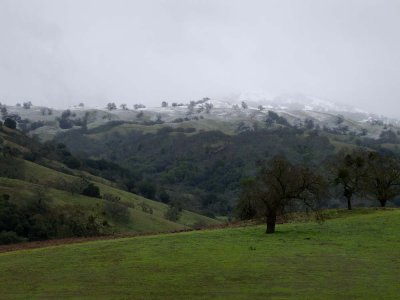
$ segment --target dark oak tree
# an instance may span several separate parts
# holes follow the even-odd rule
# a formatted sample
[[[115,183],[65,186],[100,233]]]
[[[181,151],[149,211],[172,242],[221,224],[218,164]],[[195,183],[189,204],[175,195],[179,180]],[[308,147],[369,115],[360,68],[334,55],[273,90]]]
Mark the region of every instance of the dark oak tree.
[[[358,194],[362,194],[363,190],[363,182],[366,180],[368,172],[367,159],[367,154],[362,151],[355,151],[350,154],[339,153],[336,157],[330,164],[331,168],[334,178],[334,185],[341,185],[343,196],[346,197],[348,210],[352,210],[352,198]]]
[[[267,166],[262,167],[255,179],[249,180],[244,184],[238,207],[242,218],[247,218],[257,216],[266,218],[267,227],[266,233],[274,233],[277,221],[277,217],[285,215],[289,209],[306,207],[318,212],[320,198],[324,195],[326,189],[326,185],[323,178],[307,167],[299,165],[293,165],[280,155],[273,158]]]
[[[374,152],[371,152],[368,156],[368,177],[365,183],[365,188],[369,194],[380,202],[381,207],[385,207],[388,201],[389,201],[400,195],[400,162],[398,158],[391,156],[389,156]]]

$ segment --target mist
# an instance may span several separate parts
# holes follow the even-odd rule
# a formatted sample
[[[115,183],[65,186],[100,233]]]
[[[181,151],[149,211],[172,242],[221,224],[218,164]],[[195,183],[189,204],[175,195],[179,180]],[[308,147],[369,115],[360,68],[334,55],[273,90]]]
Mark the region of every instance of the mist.
[[[35,0],[0,0],[0,102],[11,104],[29,100],[38,105],[65,107],[83,102],[89,106],[101,106],[110,101],[129,104],[141,103],[151,106],[160,105],[161,101],[189,101],[204,97],[225,98],[241,92],[260,91],[273,95],[285,93],[303,93],[353,105],[372,112],[400,118],[400,18],[400,1],[340,0],[265,1],[201,0],[132,1],[116,0],[111,1]]]

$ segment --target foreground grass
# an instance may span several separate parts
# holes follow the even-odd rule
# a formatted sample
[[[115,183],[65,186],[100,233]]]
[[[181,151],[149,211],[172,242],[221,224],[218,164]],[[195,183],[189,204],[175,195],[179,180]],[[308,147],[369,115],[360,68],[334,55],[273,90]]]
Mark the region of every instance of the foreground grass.
[[[369,214],[357,212],[352,215],[330,220],[321,225],[313,223],[299,223],[279,225],[277,234],[265,236],[263,227],[259,226],[183,233],[104,241],[6,253],[0,254],[0,299],[27,299],[44,298],[49,299],[72,298],[105,299],[202,299],[206,298],[229,299],[398,299],[400,292],[400,210],[377,211]]]

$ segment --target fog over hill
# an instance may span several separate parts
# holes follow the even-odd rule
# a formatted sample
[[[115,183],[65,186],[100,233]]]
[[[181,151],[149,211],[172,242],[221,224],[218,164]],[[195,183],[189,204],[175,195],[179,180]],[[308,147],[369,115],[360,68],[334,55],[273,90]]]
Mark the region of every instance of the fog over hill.
[[[226,0],[183,1],[179,0],[163,1],[89,0],[85,1],[1,0],[0,8],[0,101],[9,105],[24,101],[31,101],[35,104],[63,108],[83,101],[89,106],[104,105],[110,101],[131,105],[140,102],[149,107],[158,105],[162,100],[187,102],[206,96],[220,100],[230,93],[239,94],[243,91],[272,91],[274,96],[297,91],[309,95],[316,95],[360,107],[364,110],[399,118],[400,87],[398,83],[400,64],[400,55],[399,22],[400,2],[396,0],[377,1],[355,0],[349,1],[339,0],[331,1],[309,0],[302,1]]]

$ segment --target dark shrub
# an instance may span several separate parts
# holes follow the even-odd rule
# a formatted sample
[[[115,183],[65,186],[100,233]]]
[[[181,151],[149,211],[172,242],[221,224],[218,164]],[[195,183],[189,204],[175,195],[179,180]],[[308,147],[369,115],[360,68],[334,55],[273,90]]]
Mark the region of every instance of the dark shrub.
[[[96,198],[100,198],[100,191],[99,187],[98,187],[92,183],[89,183],[87,187],[83,189],[82,194],[83,195]]]
[[[165,212],[164,217],[169,220],[174,222],[178,221],[182,213],[182,209],[179,207],[175,205],[171,204],[169,207],[169,209]]]
[[[170,201],[170,197],[168,193],[164,190],[162,190],[159,194],[158,196],[161,202],[166,203],[168,203]]]
[[[62,129],[69,129],[73,127],[73,122],[71,120],[67,119],[60,119],[59,122],[59,127]]]
[[[144,181],[138,186],[140,194],[149,199],[154,199],[155,197],[156,191],[157,189],[155,184],[150,181]]]
[[[5,126],[11,129],[16,129],[16,125],[17,125],[16,121],[10,118],[6,118],[6,120],[4,122],[4,126]]]

